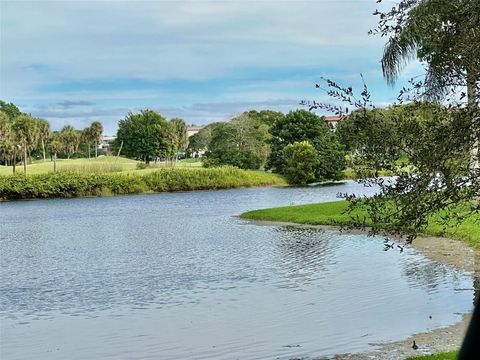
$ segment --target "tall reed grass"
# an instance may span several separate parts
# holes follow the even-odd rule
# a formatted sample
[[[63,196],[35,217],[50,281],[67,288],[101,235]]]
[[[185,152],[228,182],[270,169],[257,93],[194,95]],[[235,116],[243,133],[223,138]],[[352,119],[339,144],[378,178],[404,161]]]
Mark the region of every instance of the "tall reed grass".
[[[19,199],[51,198],[59,198],[85,196],[93,196],[158,192],[202,190],[258,186],[275,186],[286,185],[285,180],[280,175],[257,171],[248,171],[230,167],[222,167],[218,168],[163,168],[145,173],[139,172],[131,172],[127,173],[113,172],[90,173],[71,171],[33,175],[29,176],[19,175],[0,176],[0,199],[4,200]]]

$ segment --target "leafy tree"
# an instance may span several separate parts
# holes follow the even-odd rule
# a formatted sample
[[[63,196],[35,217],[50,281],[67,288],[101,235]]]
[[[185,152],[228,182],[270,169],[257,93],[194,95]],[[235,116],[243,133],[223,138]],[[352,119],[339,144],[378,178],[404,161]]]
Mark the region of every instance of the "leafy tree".
[[[307,141],[300,142],[295,142],[292,144],[288,144],[283,150],[284,173],[289,183],[299,185],[305,185],[314,181],[317,177],[317,171],[319,163],[317,152],[313,145]]]
[[[188,143],[187,126],[183,119],[177,118],[172,118],[169,123],[170,124],[169,129],[169,137],[171,142],[173,155],[174,155],[176,160],[178,157],[178,151],[184,151],[188,148]]]
[[[269,138],[268,125],[251,118],[247,114],[243,114],[226,123],[218,124],[212,129],[212,135],[210,143],[208,147],[209,151],[206,166],[213,164],[220,164],[231,165],[246,169],[258,169],[264,167],[269,153],[269,146],[267,142]]]
[[[27,168],[28,156],[31,150],[35,148],[37,144],[39,136],[39,129],[37,125],[37,121],[30,116],[21,114],[21,115],[16,117],[13,122],[13,128],[16,134],[16,139],[18,139],[18,145],[21,145],[23,152],[24,174],[27,175]]]
[[[383,35],[390,35],[384,51],[382,62],[383,73],[388,82],[393,84],[408,61],[416,56],[426,65],[427,71],[424,83],[416,82],[415,88],[425,87],[422,97],[438,100],[446,96],[455,99],[455,90],[459,90],[461,99],[466,96],[468,100],[467,105],[473,114],[470,126],[471,140],[470,172],[476,173],[480,170],[479,155],[479,138],[480,116],[474,114],[478,111],[478,84],[480,77],[480,46],[472,44],[480,44],[480,2],[476,0],[402,0],[387,13],[376,12],[380,17],[379,28],[375,31]],[[468,88],[466,94],[462,87]]]
[[[123,142],[123,152],[126,156],[141,159],[148,165],[152,159],[161,156],[167,152],[169,148],[168,131],[168,123],[165,118],[156,112],[146,109],[137,114],[129,113],[124,119],[120,120],[118,129],[116,142],[119,144]]]
[[[0,111],[2,111],[4,113],[12,120],[17,117],[21,115],[22,115],[22,113],[17,106],[12,103],[7,103],[1,100],[0,101]]]
[[[336,130],[340,141],[347,149],[354,154],[364,154],[368,153],[373,155],[378,154],[383,154],[391,152],[393,147],[397,146],[398,140],[397,127],[393,120],[392,111],[384,109],[374,109],[366,111],[360,110],[355,111],[339,123]]]
[[[331,132],[327,132],[315,139],[313,144],[316,149],[319,162],[316,174],[319,181],[330,180],[340,180],[342,177],[342,172],[345,168],[345,151],[343,145],[339,142],[335,133]]]
[[[344,151],[335,134],[329,130],[328,126],[322,118],[306,110],[298,110],[289,112],[286,116],[278,118],[270,129],[272,149],[269,159],[269,167],[276,172],[284,174],[285,166],[283,155],[283,151],[286,146],[298,142],[307,141],[311,143],[315,148],[320,161],[317,171],[317,180],[323,180],[329,178],[335,179],[339,177],[341,170],[345,168]]]
[[[14,130],[12,121],[9,118],[3,111],[0,111],[0,155],[4,160],[7,165],[8,163],[9,159],[13,166],[13,171],[15,174],[15,163],[16,157],[18,150],[16,135]]]
[[[220,123],[211,123],[189,138],[189,144],[186,151],[190,154],[198,153],[207,150],[211,141],[212,137],[212,130]]]
[[[246,115],[251,119],[257,120],[269,126],[271,126],[279,119],[285,116],[283,113],[275,111],[269,110],[255,111],[257,110],[251,110],[244,113],[244,115]]]
[[[63,144],[62,149],[67,155],[68,160],[73,153],[77,150],[80,143],[80,134],[70,125],[65,125],[61,130],[59,134],[59,141]]]

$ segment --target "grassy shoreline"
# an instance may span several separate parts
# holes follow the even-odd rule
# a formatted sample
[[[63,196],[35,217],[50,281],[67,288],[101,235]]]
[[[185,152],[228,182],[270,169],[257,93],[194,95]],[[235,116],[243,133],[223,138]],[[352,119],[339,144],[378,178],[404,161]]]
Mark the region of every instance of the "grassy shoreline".
[[[5,176],[0,176],[0,200],[66,198],[86,196],[103,196],[131,194],[183,191],[227,189],[245,187],[274,186],[283,186],[287,185],[284,178],[275,174],[259,171],[253,171],[243,170],[231,167],[221,167],[217,168],[171,168],[149,169],[145,171],[101,173],[86,173],[66,172],[38,174],[26,176],[22,174]]]
[[[241,214],[240,217],[246,219],[255,220],[285,222],[289,222],[301,224],[318,225],[347,226],[352,224],[350,215],[344,213],[347,208],[347,201],[335,201],[335,202],[290,206],[252,211]],[[457,227],[451,228],[444,230],[441,225],[431,222],[422,235],[453,238],[452,239],[463,241],[473,246],[480,246],[480,223],[474,220],[480,220],[471,218],[466,221]],[[359,213],[360,217],[366,214]]]

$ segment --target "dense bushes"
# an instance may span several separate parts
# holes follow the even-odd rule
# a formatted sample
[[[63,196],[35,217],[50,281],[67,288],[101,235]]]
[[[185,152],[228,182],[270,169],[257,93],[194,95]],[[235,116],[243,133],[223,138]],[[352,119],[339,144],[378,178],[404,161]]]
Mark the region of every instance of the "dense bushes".
[[[0,176],[0,199],[4,200],[15,199],[54,198],[86,196],[95,196],[115,194],[127,194],[151,192],[182,191],[216,189],[223,189],[248,186],[284,185],[285,181],[280,176],[264,172],[246,171],[231,167],[216,168],[180,169],[181,168],[161,169],[141,174],[137,173],[72,173],[68,172],[33,175],[27,177],[23,175]]]
[[[301,185],[305,185],[315,180],[316,176],[316,170],[318,167],[319,160],[315,148],[307,141],[303,141],[301,142],[296,142],[292,144],[288,144],[283,150],[284,169],[284,173],[289,183]]]
[[[290,165],[286,164],[284,151],[287,146],[296,143],[307,141],[312,145],[316,153],[316,158],[313,177],[309,176],[308,182],[331,180],[336,180],[341,179],[341,173],[345,166],[345,152],[343,146],[339,141],[335,133],[331,131],[325,122],[322,118],[306,110],[297,110],[289,112],[286,116],[279,118],[275,121],[270,129],[271,138],[271,151],[268,162],[268,167],[277,173],[283,174],[292,173]],[[306,178],[302,178],[301,182],[297,179],[293,181],[297,183],[306,182]],[[305,166],[309,168],[312,164],[311,162]]]

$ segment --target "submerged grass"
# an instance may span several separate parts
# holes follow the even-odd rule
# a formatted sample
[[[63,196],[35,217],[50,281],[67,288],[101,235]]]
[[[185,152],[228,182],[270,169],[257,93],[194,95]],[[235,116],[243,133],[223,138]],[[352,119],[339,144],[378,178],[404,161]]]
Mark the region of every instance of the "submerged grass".
[[[345,201],[334,201],[336,202],[291,206],[252,211],[242,214],[241,217],[246,219],[272,221],[292,222],[302,224],[344,226],[352,225],[352,215],[366,216],[366,212],[358,211],[351,215],[345,213],[349,204]],[[445,229],[435,221],[439,219],[440,215],[433,216],[429,224],[425,230],[424,235],[433,236],[442,236],[464,241],[472,245],[480,246],[480,216],[473,216],[457,226],[453,226]]]
[[[286,181],[280,176],[274,174],[258,171],[248,171],[230,167],[221,167],[219,168],[171,168],[153,169],[149,171],[97,173],[63,172],[32,175],[28,176],[20,175],[0,176],[0,199],[5,200],[20,199],[53,198],[143,193],[219,189],[259,186],[281,186],[286,185]]]

